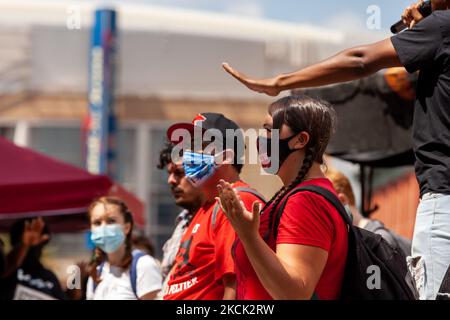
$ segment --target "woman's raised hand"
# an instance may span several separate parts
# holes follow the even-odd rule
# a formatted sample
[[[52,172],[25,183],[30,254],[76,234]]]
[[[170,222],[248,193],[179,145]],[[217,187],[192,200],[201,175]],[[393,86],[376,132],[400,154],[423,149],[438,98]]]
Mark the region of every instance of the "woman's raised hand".
[[[235,230],[239,238],[242,240],[258,236],[259,232],[260,213],[261,207],[260,203],[257,201],[254,202],[252,208],[252,212],[248,211],[236,191],[232,189],[231,185],[223,180],[221,180],[217,186],[219,194],[218,200],[222,210]]]

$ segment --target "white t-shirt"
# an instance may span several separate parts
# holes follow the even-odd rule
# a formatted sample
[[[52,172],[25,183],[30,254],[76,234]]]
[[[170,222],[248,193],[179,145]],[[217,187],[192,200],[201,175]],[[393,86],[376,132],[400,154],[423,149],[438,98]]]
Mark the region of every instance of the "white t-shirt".
[[[94,293],[93,286],[93,278],[88,279],[86,296],[88,300],[135,300],[137,299],[132,289],[130,274],[130,270],[124,270],[118,267],[112,266],[107,262],[105,263],[100,277],[101,281],[97,286]],[[154,258],[148,255],[144,255],[138,260],[136,268],[137,277],[136,282],[136,287],[137,295],[141,297],[148,293],[161,290],[162,286],[162,278],[160,268],[158,264]]]

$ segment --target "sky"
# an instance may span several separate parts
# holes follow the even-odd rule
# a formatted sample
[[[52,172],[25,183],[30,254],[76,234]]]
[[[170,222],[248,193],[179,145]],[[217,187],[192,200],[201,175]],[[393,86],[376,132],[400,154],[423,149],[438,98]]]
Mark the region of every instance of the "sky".
[[[380,26],[382,31],[389,30],[390,25],[398,20],[403,10],[413,1],[403,0],[317,0],[313,1],[309,0],[122,0],[128,2],[154,4],[172,7],[184,8],[255,17],[264,18],[296,23],[307,23],[319,26],[330,27],[345,31],[357,28],[367,28],[366,22],[371,15],[366,12],[370,6],[377,6],[380,10]]]
[[[65,1],[73,3],[80,2],[94,2],[102,5],[118,3],[124,4],[135,3],[213,12],[229,14],[303,24],[309,24],[344,31],[377,31],[388,32],[392,24],[399,20],[404,8],[418,0],[292,0],[52,0],[56,1]],[[368,12],[375,6],[379,11],[379,29],[368,29],[367,22],[375,11]],[[49,0],[31,0],[36,2]]]

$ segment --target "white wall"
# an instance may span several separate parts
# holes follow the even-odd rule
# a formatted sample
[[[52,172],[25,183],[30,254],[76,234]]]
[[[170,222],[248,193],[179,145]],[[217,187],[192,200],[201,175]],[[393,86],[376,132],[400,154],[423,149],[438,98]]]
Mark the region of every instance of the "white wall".
[[[269,76],[281,71],[293,70],[300,65],[293,64],[289,44],[284,51],[272,52],[265,42],[260,40],[249,40],[201,35],[186,34],[164,31],[121,31],[119,38],[119,58],[118,91],[124,94],[195,97],[250,97],[255,96],[229,77],[221,68],[221,63],[225,61],[253,76],[260,77]],[[40,92],[85,92],[87,88],[90,34],[88,30],[75,31],[53,26],[34,26],[31,31],[31,59],[32,63],[31,82],[31,89]],[[311,63],[322,58],[324,54],[317,43],[306,40],[304,45],[293,52],[305,58],[297,60],[303,64]]]
[[[116,6],[120,33],[119,48],[119,70],[118,85],[119,93],[145,95],[196,97],[254,97],[254,95],[229,77],[221,68],[221,63],[225,61],[255,77],[266,77],[277,73],[290,71],[322,59],[335,51],[336,46],[342,45],[345,37],[342,33],[314,26],[238,17],[230,15],[142,5],[134,5],[123,2]],[[28,79],[21,79],[21,85],[27,84],[30,90],[53,93],[85,93],[87,89],[90,31],[93,21],[93,12],[97,7],[95,2],[60,0],[35,1],[29,0],[0,0],[0,48],[15,46],[7,39],[18,37],[29,42],[25,44],[25,49],[17,45],[14,50],[25,50],[26,62],[32,66]],[[80,16],[80,29],[70,30],[66,25],[68,17],[71,13],[72,4]],[[11,64],[14,59],[9,59],[4,63],[0,63],[0,89],[12,84],[12,79],[1,79],[2,64]],[[6,53],[0,50],[0,57],[3,62]],[[19,35],[18,28],[23,30]]]

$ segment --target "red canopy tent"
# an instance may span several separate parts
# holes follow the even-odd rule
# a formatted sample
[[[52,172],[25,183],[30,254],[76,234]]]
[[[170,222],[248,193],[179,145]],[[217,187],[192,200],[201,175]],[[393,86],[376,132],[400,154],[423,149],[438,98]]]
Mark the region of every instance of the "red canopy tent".
[[[141,201],[122,187],[110,180],[107,176],[93,175],[86,171],[26,148],[19,147],[11,142],[0,137],[0,230],[5,231],[15,219],[41,216],[45,218],[53,232],[76,232],[88,228],[88,221],[86,217],[86,209],[90,202],[95,198],[106,195],[118,196],[127,202],[135,218],[135,222],[138,227],[143,227],[145,223],[144,214],[144,207]]]

